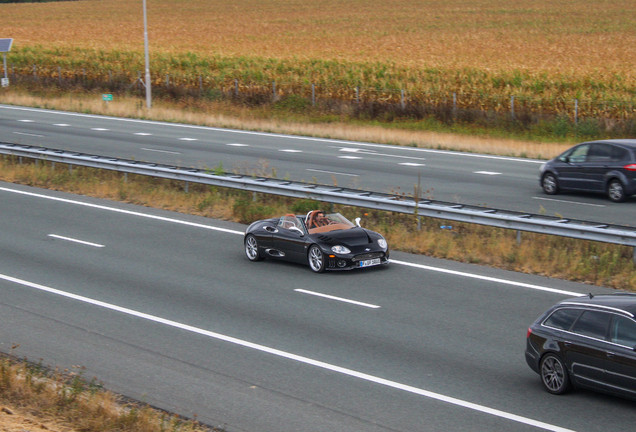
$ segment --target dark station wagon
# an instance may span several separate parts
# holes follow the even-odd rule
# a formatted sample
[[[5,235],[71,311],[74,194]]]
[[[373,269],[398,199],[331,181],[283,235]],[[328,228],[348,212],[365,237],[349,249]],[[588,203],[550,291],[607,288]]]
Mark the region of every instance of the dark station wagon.
[[[528,328],[525,358],[530,368],[539,374],[546,390],[553,394],[562,394],[574,387],[586,388],[621,396],[636,400],[636,294],[620,293],[616,294],[581,297],[561,301],[543,314]]]
[[[541,166],[539,179],[541,187],[550,196],[566,190],[575,191],[605,193],[613,202],[620,202],[625,201],[627,197],[636,193],[636,139],[616,139],[581,143],[571,148],[559,156],[547,162]]]

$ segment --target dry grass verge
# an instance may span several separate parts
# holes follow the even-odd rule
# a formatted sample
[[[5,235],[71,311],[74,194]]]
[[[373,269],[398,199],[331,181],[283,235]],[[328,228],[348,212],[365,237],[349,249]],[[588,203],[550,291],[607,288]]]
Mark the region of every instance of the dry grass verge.
[[[105,391],[95,379],[88,381],[82,376],[82,368],[77,367],[72,370],[49,370],[41,365],[18,360],[7,356],[0,356],[0,432],[26,432],[34,428],[58,432],[158,432],[168,431],[179,432],[208,432],[221,430],[207,428],[193,420],[189,420],[154,409],[146,405],[123,400],[111,392]]]
[[[185,100],[180,102],[154,101],[151,111],[145,109],[138,98],[122,96],[106,105],[98,94],[34,95],[14,89],[5,89],[0,94],[0,103],[11,105],[22,106],[131,118],[140,118],[158,121],[174,122],[204,126],[326,138],[334,139],[470,152],[542,159],[550,159],[572,146],[572,142],[550,142],[528,141],[437,132],[433,131],[400,129],[400,125],[357,125],[350,122],[318,122],[310,118],[289,119],[287,114],[281,119],[271,110],[244,107],[229,103],[209,101],[205,103]]]

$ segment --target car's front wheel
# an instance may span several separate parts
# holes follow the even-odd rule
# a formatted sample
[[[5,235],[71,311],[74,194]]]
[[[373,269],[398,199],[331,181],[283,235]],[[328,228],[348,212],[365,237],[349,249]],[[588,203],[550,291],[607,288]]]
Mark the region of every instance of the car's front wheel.
[[[260,261],[264,259],[261,255],[258,249],[258,242],[255,236],[249,234],[245,239],[245,252],[248,259],[253,262]]]
[[[571,385],[566,367],[562,360],[556,354],[549,353],[542,358],[540,366],[540,373],[543,384],[547,391],[553,394],[563,394],[570,390]]]
[[[614,202],[621,202],[625,201],[626,197],[625,191],[622,183],[618,179],[614,179],[609,182],[607,190],[607,194],[610,200]]]
[[[558,185],[558,181],[555,175],[549,172],[544,174],[542,180],[542,186],[545,193],[549,195],[553,195],[557,194],[559,190]]]
[[[311,270],[317,273],[322,273],[325,269],[325,258],[324,254],[320,248],[316,245],[312,245],[309,250],[308,255],[308,262]]]

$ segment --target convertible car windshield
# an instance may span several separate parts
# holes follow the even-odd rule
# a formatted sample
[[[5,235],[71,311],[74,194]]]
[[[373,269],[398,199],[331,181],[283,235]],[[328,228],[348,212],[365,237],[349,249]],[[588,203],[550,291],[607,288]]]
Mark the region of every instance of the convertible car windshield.
[[[325,213],[319,210],[315,210],[308,213],[305,219],[306,225],[310,234],[324,232],[329,232],[331,231],[349,229],[356,226],[339,213]]]

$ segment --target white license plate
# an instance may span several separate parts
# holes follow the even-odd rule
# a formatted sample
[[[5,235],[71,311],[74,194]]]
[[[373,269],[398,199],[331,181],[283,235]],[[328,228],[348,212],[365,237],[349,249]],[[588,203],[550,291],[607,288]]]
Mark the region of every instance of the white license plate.
[[[365,267],[379,265],[381,264],[381,260],[380,258],[377,258],[369,260],[364,260],[359,262],[359,267]]]

